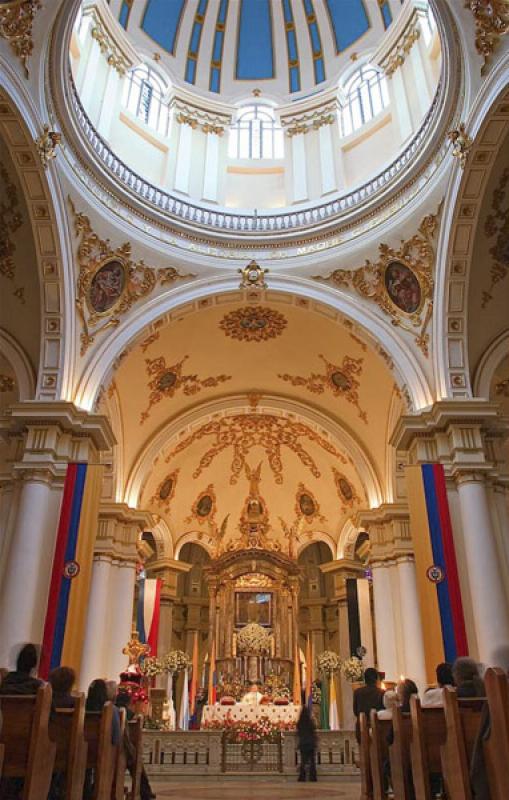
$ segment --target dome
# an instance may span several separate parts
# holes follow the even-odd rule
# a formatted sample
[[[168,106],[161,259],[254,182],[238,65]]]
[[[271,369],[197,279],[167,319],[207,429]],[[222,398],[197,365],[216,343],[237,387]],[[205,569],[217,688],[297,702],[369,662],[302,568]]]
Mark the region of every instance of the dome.
[[[133,43],[162,62],[177,85],[186,86],[201,94],[220,95],[224,98],[243,96],[257,90],[274,97],[292,99],[316,92],[337,82],[340,73],[356,54],[356,48],[374,48],[402,9],[400,0],[244,0],[151,0],[146,3],[135,0],[112,0],[109,7]]]

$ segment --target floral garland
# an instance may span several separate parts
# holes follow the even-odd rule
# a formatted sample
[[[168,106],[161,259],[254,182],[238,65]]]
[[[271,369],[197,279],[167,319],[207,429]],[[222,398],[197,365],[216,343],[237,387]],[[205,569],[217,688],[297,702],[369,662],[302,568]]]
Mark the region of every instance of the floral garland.
[[[140,670],[145,677],[151,679],[156,677],[164,672],[164,666],[162,660],[156,657],[146,657],[140,665]]]
[[[335,673],[341,669],[342,662],[338,654],[330,650],[325,650],[318,656],[316,660],[318,671],[330,678]]]
[[[342,675],[350,682],[356,682],[362,680],[363,674],[363,662],[358,658],[353,656],[343,661],[341,667]]]
[[[175,650],[171,650],[163,656],[162,661],[164,671],[174,674],[178,673],[190,668],[192,661],[186,652],[176,649]]]
[[[256,623],[250,623],[243,628],[237,635],[237,647],[239,653],[248,653],[258,655],[270,652],[270,636],[262,626]]]
[[[255,721],[235,720],[229,714],[222,720],[211,720],[206,722],[203,727],[209,730],[223,730],[225,738],[228,742],[233,743],[242,744],[246,742],[276,742],[281,734],[287,731],[294,730],[295,724],[284,721],[275,722],[266,717],[262,717]]]

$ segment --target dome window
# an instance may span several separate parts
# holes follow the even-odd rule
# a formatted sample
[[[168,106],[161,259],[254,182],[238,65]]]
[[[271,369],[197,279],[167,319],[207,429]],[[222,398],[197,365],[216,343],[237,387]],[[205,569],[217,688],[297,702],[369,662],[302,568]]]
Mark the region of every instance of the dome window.
[[[168,135],[169,119],[169,110],[167,104],[163,102],[165,90],[164,84],[157,74],[144,65],[131,70],[125,85],[123,104],[126,108],[148,126],[164,136]]]
[[[237,119],[230,129],[229,148],[229,157],[233,159],[280,159],[284,157],[284,145],[283,132],[276,120],[273,109],[269,106],[257,104],[241,107]]]
[[[341,104],[340,121],[341,136],[345,137],[362,127],[389,105],[389,97],[386,80],[382,72],[367,63],[353,74],[344,89],[344,100]]]

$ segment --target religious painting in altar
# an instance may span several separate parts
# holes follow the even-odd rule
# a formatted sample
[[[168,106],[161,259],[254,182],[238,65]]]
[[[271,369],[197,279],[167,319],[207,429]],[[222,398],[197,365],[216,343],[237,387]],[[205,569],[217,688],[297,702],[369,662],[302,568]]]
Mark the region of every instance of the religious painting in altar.
[[[271,627],[272,619],[272,593],[267,592],[245,591],[235,592],[235,623],[237,628],[252,623],[256,623],[265,627]]]

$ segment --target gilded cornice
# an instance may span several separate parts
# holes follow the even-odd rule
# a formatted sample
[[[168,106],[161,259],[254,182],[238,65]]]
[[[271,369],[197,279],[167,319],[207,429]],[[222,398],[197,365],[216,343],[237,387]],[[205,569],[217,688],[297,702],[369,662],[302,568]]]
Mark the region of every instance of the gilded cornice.
[[[292,137],[299,134],[306,134],[312,130],[316,130],[325,125],[331,125],[336,121],[339,104],[336,98],[322,105],[309,110],[305,110],[298,114],[286,115],[281,115],[281,126],[285,131],[287,136]]]
[[[10,2],[3,2],[0,6],[0,36],[9,43],[15,55],[21,60],[27,78],[28,76],[28,60],[33,50],[32,27],[35,14],[42,6],[41,0],[10,0]]]
[[[372,56],[371,61],[379,65],[388,77],[392,77],[395,71],[403,65],[412,48],[420,37],[419,17],[421,12],[409,1],[405,6],[395,22],[390,27],[379,48]]]
[[[119,23],[113,16],[107,4],[102,0],[95,0],[95,2],[84,5],[83,16],[90,17],[91,31],[91,36],[98,44],[101,52],[106,59],[108,64],[116,70],[120,76],[124,76],[129,69],[139,62],[140,58]]]
[[[501,37],[507,34],[509,30],[509,5],[507,0],[466,0],[465,5],[473,14],[476,28],[475,33],[475,44],[477,52],[483,57],[484,62],[481,72],[483,73],[500,42]]]
[[[173,108],[175,112],[175,119],[179,124],[188,125],[193,129],[198,129],[207,134],[214,134],[220,136],[224,134],[225,130],[231,123],[231,114],[225,114],[218,112],[212,112],[187,101],[181,97],[175,95],[170,102],[170,108]]]

